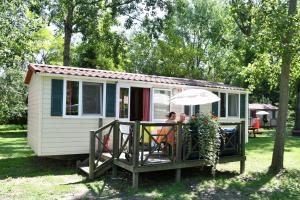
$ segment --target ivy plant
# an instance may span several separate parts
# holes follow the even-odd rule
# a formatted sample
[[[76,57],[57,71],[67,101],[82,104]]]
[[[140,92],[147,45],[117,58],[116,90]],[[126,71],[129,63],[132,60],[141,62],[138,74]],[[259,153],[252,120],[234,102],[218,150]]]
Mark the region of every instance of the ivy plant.
[[[218,164],[221,141],[221,133],[219,127],[220,127],[219,123],[216,118],[215,118],[210,114],[206,114],[200,113],[196,117],[192,117],[189,121],[189,128],[186,129],[186,134],[190,135],[192,140],[193,148],[197,150],[198,154],[196,158],[205,160],[208,165],[212,166],[212,173],[215,173],[216,166],[217,162]]]

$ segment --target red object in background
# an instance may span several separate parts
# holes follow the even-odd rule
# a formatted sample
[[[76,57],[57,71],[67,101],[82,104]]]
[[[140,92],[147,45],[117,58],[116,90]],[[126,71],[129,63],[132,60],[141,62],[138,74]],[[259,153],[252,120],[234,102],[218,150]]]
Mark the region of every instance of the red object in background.
[[[148,88],[143,88],[143,114],[142,118],[144,118],[141,120],[145,121],[149,121],[150,119],[150,89]]]
[[[104,134],[103,141],[103,146],[104,144],[103,148],[103,152],[109,152],[109,136],[107,133],[105,136]]]
[[[254,121],[254,122],[253,126],[258,129],[260,128],[260,124],[259,120],[260,120],[257,116]]]

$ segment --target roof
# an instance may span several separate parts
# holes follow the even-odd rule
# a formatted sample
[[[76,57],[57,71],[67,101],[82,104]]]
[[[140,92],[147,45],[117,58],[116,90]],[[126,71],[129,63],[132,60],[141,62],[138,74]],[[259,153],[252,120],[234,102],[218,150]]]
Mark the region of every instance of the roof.
[[[249,104],[249,109],[252,110],[278,110],[278,109],[277,107],[270,104],[263,104],[255,103],[253,104]]]
[[[117,80],[122,80],[137,81],[154,83],[167,84],[184,85],[204,87],[225,89],[238,90],[244,91],[244,88],[232,86],[221,83],[212,82],[201,80],[197,80],[182,78],[161,76],[141,74],[135,73],[119,72],[104,70],[93,69],[62,66],[58,66],[42,64],[29,64],[27,73],[25,79],[25,84],[29,84],[33,73],[37,72],[45,74],[62,75],[68,75],[90,77],[101,78]]]

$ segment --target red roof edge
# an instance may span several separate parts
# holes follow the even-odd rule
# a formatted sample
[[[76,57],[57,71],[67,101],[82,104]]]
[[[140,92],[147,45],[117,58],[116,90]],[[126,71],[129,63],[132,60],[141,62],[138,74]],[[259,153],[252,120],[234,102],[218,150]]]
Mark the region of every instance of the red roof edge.
[[[34,69],[34,65],[33,64],[29,64],[28,67],[28,68],[25,78],[24,82],[25,84],[29,84],[31,80],[31,78],[35,70]]]
[[[186,85],[202,87],[213,88],[227,89],[234,90],[240,90],[245,91],[245,89],[239,87],[227,85],[223,83],[219,83],[201,80],[196,80],[184,78],[160,76],[135,73],[119,72],[104,70],[95,69],[87,68],[82,68],[66,66],[61,66],[41,64],[36,64],[32,63],[28,65],[28,70],[24,82],[26,84],[30,84],[32,77],[33,73],[38,72],[43,73],[41,74],[66,75],[83,76],[87,77],[102,78],[116,80],[141,81],[151,82],[156,83],[163,84],[167,84]]]

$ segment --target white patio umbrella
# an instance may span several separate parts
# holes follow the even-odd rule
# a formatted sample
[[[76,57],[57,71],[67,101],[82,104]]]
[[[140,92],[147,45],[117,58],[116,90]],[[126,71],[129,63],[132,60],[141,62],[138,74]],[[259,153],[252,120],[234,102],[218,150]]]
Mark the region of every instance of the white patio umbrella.
[[[220,101],[220,99],[218,96],[211,92],[203,89],[187,89],[182,92],[175,95],[171,98],[170,102],[179,105],[200,105],[207,104],[215,102]]]
[[[269,115],[271,113],[264,111],[259,111],[255,113],[258,115]]]

